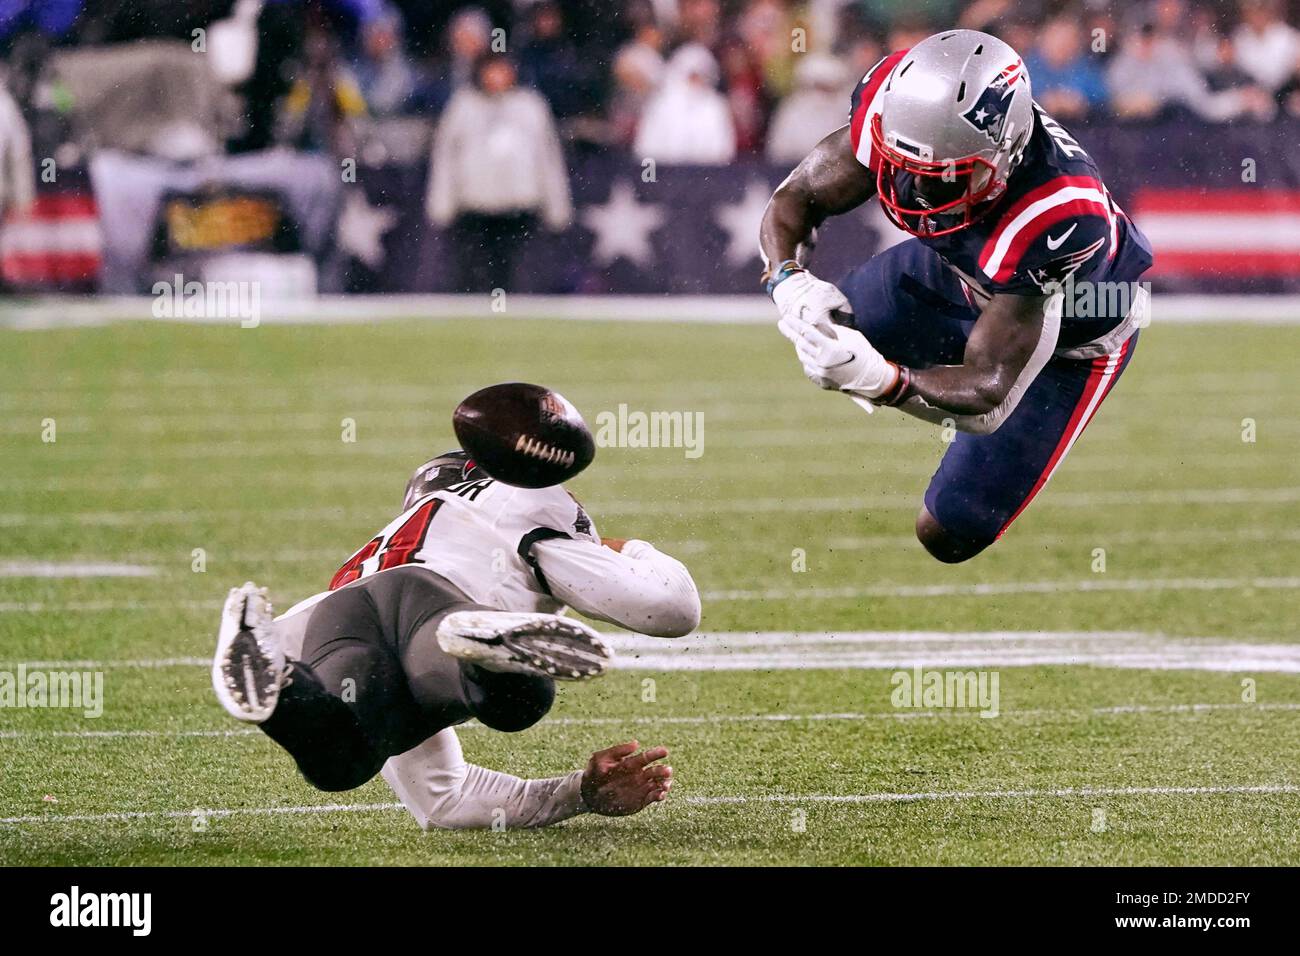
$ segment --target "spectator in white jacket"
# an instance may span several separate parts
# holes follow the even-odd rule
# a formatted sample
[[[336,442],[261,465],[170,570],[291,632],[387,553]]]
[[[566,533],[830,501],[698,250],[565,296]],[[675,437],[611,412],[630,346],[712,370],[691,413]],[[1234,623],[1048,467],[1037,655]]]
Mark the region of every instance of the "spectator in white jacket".
[[[22,211],[31,203],[35,195],[35,179],[31,141],[27,125],[20,108],[4,84],[0,81],[0,219],[10,213]]]
[[[1242,22],[1232,36],[1237,66],[1268,92],[1276,92],[1292,78],[1300,66],[1300,32],[1283,21],[1278,0],[1243,0],[1240,5]]]
[[[539,222],[556,232],[567,228],[573,217],[566,164],[551,111],[544,98],[534,90],[518,87],[516,66],[507,56],[492,54],[479,64],[474,85],[461,88],[452,98],[439,123],[433,141],[426,213],[434,226],[451,229],[459,290],[467,293],[511,288],[512,272],[520,246],[535,232]]]
[[[724,165],[732,161],[736,154],[736,133],[727,100],[717,89],[719,70],[717,62],[707,48],[697,44],[688,44],[679,48],[668,61],[662,87],[648,102],[637,132],[635,150],[640,158],[666,164]]]
[[[6,221],[10,216],[21,215],[35,199],[35,174],[30,135],[20,107],[0,80],[0,254],[8,247],[5,234]],[[0,275],[0,292],[5,288],[5,279]]]
[[[795,71],[795,91],[781,102],[773,117],[766,146],[767,158],[774,163],[794,165],[800,161],[827,135],[847,123],[847,104],[853,88],[852,80],[844,65],[834,57],[823,53],[810,53],[800,59]]]
[[[1118,53],[1112,57],[1106,71],[1106,82],[1111,98],[1111,108],[1116,116],[1129,120],[1154,120],[1168,107],[1182,107],[1211,122],[1223,122],[1248,114],[1262,120],[1270,118],[1275,109],[1272,97],[1257,86],[1211,92],[1203,75],[1196,69],[1190,50],[1174,38],[1159,36],[1150,22],[1126,36]]]

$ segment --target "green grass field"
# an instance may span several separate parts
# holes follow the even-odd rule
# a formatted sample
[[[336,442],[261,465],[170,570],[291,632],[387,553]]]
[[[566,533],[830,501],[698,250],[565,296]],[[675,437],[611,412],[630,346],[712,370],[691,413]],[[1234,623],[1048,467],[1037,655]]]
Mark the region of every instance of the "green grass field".
[[[1300,478],[1297,474],[1300,327],[1158,326],[1146,332],[1130,369],[1051,484],[997,547],[964,567],[939,566],[910,537],[914,512],[944,445],[939,431],[889,411],[868,418],[847,401],[811,387],[773,327],[480,320],[248,329],[137,323],[64,331],[0,332],[0,671],[26,661],[105,672],[104,715],[94,720],[68,709],[0,709],[0,862],[11,864],[774,864],[1300,864],[1300,645]],[[624,821],[585,817],[548,831],[421,833],[380,780],[346,795],[314,792],[269,741],[232,723],[211,697],[205,665],[226,588],[249,579],[268,585],[279,608],[322,589],[339,563],[393,516],[411,469],[451,445],[450,407],[474,388],[505,379],[539,380],[566,393],[591,419],[618,406],[704,413],[704,454],[688,461],[682,449],[605,449],[573,487],[606,535],[649,538],[691,565],[706,602],[701,651],[725,669],[688,669],[699,657],[669,653],[654,670],[621,670],[588,686],[563,686],[550,720],[516,736],[470,727],[461,734],[469,760],[526,776],[573,769],[593,750],[630,737],[670,747],[678,780],[669,803]],[[897,667],[953,661],[1000,675],[1000,716],[892,707],[890,677]],[[148,577],[30,577],[32,563],[140,565]],[[734,632],[801,632],[755,658]],[[856,632],[848,662],[806,634]],[[356,442],[341,441],[345,418],[355,421]]]

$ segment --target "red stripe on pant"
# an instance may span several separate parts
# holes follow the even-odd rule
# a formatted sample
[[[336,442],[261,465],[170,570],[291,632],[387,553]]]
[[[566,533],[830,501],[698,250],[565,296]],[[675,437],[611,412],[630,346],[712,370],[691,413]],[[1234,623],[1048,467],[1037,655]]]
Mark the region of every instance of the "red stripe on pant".
[[[1117,380],[1132,341],[1130,337],[1117,351],[1093,360],[1092,368],[1082,394],[1058,443],[1042,472],[1024,500],[999,531],[997,537],[1001,537],[1032,501],[1049,479],[1073,443],[1091,421]],[[1103,390],[1096,402],[1091,401],[1099,388]],[[1107,377],[1106,370],[1111,367],[1111,374]]]

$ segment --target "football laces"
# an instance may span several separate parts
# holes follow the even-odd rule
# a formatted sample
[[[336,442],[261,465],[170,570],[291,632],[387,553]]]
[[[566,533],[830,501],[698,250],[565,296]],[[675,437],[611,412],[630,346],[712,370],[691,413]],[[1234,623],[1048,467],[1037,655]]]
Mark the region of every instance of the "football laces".
[[[524,435],[520,435],[515,446],[515,451],[551,464],[559,464],[565,467],[570,467],[574,462],[576,455],[571,451],[567,451]]]

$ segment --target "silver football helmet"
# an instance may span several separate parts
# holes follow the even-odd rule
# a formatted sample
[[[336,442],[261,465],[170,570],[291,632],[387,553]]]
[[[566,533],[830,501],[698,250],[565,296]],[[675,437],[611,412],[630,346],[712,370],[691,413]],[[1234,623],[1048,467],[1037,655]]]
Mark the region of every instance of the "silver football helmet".
[[[1006,43],[988,34],[970,30],[954,30],[932,35],[914,47],[897,63],[883,88],[880,112],[871,123],[872,148],[878,158],[878,191],[883,208],[894,223],[915,235],[934,236],[956,231],[976,221],[1005,189],[1008,177],[1022,156],[1032,131],[1032,97],[1028,73],[1020,56]],[[900,200],[899,189],[911,177],[911,206]]]

